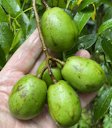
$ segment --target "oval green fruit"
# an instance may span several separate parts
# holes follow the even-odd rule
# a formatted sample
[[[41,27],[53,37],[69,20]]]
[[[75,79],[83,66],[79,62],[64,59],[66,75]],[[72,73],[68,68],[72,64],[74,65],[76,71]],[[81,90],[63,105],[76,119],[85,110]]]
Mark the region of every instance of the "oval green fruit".
[[[9,98],[8,104],[9,102],[9,107],[10,111],[14,117],[15,117],[22,120],[26,120],[31,119],[38,115],[42,109],[44,105],[46,99],[47,87],[46,83],[43,81],[39,79],[34,76],[29,74],[30,75],[27,75],[22,78],[17,82],[13,88]]]
[[[57,67],[51,67],[51,70],[56,80],[58,81],[62,79],[61,70],[61,68],[59,64]],[[46,83],[48,87],[50,85],[53,84],[53,82],[48,72],[48,69],[46,69],[43,74],[42,77],[42,81],[43,79]],[[37,71],[37,75],[40,74],[46,65],[46,61],[43,61],[40,65]]]
[[[103,70],[99,64],[94,61],[90,59],[80,57],[76,56],[72,56],[74,57],[69,57],[66,62],[62,70],[62,74],[63,78],[67,81],[76,89],[81,92],[92,92],[98,90],[103,84],[105,80],[105,74]]]
[[[46,46],[52,50],[53,51],[58,52],[62,52],[68,50],[74,46],[75,44],[75,43],[78,33],[76,25],[70,16],[63,10],[57,7],[55,7],[53,8],[47,9],[43,15],[41,21],[41,28],[42,32],[45,42]]]
[[[81,112],[81,108],[80,101],[77,95],[70,85],[66,82],[62,80],[61,80],[55,84],[51,85],[48,90],[48,103],[49,111],[53,119],[58,123],[63,126],[71,126],[78,122],[79,118],[80,120]]]

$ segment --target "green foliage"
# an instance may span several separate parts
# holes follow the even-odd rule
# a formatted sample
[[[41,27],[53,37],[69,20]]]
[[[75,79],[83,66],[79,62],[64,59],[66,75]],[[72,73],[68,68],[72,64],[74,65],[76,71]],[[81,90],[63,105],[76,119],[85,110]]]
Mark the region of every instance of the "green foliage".
[[[8,22],[8,17],[1,6],[0,4],[0,22]]]
[[[97,99],[95,102],[93,110],[94,114],[93,118],[96,124],[102,117],[103,117],[108,110],[112,97],[112,88],[107,88],[109,89],[105,89]]]
[[[84,49],[88,49],[95,43],[97,39],[97,35],[95,34],[87,34],[89,35],[84,35],[80,37],[79,38],[78,42],[79,46],[78,44],[79,49],[83,48]]]
[[[82,112],[81,117],[78,123],[75,125],[69,128],[91,128],[92,126],[92,119],[91,112],[86,110],[87,109],[83,109]]]
[[[93,11],[86,11],[86,10],[82,12],[77,12],[74,18],[74,20],[77,24],[78,29],[79,33],[80,35],[80,33],[88,21],[92,15]]]
[[[110,19],[102,23],[100,27],[99,26],[98,34],[102,34],[101,33],[109,28],[112,28],[112,19]]]
[[[109,108],[109,112],[104,116],[103,124],[103,128],[112,128],[112,100],[111,100]]]
[[[13,34],[8,24],[9,23],[3,22],[1,23],[0,24],[0,45],[6,55],[9,53],[10,48],[13,38]]]
[[[112,62],[112,52],[111,54],[112,50],[112,40],[103,39],[102,43],[102,47],[105,53],[110,59]]]

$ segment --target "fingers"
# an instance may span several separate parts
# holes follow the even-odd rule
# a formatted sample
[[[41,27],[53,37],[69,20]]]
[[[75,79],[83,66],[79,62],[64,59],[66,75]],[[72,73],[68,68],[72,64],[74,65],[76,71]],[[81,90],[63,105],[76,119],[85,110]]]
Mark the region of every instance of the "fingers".
[[[74,54],[77,56],[79,56],[87,58],[91,58],[91,57],[90,53],[86,50],[84,49],[82,49],[78,51]]]
[[[93,93],[88,93],[82,94],[80,93],[79,95],[81,103],[81,106],[84,108],[85,107],[96,97],[97,93],[98,92],[91,92]]]
[[[20,72],[23,72],[25,74],[29,72],[33,66],[40,54],[42,50],[42,47],[37,29],[36,29],[30,37],[25,41],[23,45],[20,46],[20,47],[14,54],[5,66],[3,70],[12,69],[14,69]]]

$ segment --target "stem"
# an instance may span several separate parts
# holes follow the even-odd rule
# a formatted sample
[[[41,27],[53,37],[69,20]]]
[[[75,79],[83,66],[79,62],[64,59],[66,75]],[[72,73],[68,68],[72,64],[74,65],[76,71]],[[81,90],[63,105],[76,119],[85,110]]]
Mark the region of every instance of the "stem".
[[[45,0],[42,0],[42,2],[47,9],[50,8],[46,2]]]
[[[45,66],[41,72],[36,76],[41,79],[44,72],[47,68],[47,66]]]
[[[53,57],[50,59],[62,65],[63,67],[65,64],[65,62]]]
[[[46,58],[48,55],[47,48],[46,48],[42,34],[40,26],[40,22],[38,14],[38,10],[36,10],[36,4],[35,0],[33,0],[33,7],[34,11],[37,24],[37,28],[39,32],[40,39],[42,44],[43,50],[45,52]]]
[[[42,44],[43,50],[44,54],[45,52],[46,57],[46,61],[49,74],[54,83],[56,83],[57,82],[51,70],[50,64],[49,61],[51,57],[52,56],[49,56],[47,48],[46,48],[44,40],[42,34],[40,26],[40,22],[38,12],[38,10],[36,10],[36,4],[35,0],[33,0],[33,7],[34,11],[37,24],[37,28],[39,32],[40,40]]]
[[[32,7],[31,7],[27,9],[18,14],[17,17],[13,18],[16,19],[22,15],[24,13],[32,9]]]

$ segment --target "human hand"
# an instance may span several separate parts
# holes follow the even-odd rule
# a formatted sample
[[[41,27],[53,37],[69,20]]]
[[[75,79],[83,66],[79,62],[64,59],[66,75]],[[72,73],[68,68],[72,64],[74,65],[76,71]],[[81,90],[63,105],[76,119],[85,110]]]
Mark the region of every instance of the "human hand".
[[[12,88],[17,81],[26,74],[29,73],[36,74],[36,71],[38,67],[42,60],[46,59],[45,58],[44,54],[41,54],[42,50],[42,46],[40,40],[39,35],[37,30],[35,30],[35,32],[25,41],[23,45],[21,45],[19,49],[18,49],[7,63],[0,73],[0,128],[57,128],[56,123],[53,121],[48,113],[47,108],[47,106],[46,106],[41,114],[37,117],[31,120],[27,121],[21,121],[16,119],[11,115],[9,110],[8,107],[8,98]],[[95,94],[94,93],[92,94],[79,94],[80,96],[81,102],[83,107],[84,107],[94,98]],[[78,55],[83,55],[84,51],[80,51],[82,52],[82,53]],[[87,57],[87,55],[84,56]]]

